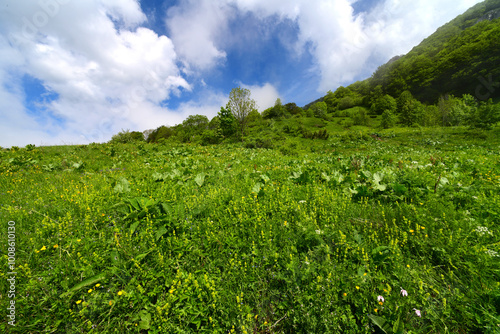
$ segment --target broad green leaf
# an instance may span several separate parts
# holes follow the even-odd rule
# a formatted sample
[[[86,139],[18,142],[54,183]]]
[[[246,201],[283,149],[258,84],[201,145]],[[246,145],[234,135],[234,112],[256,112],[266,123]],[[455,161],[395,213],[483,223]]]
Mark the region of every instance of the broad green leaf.
[[[394,323],[393,330],[395,334],[403,334],[404,332],[404,323],[400,320],[401,316],[401,314],[399,314],[397,321]]]
[[[139,322],[139,329],[141,329],[148,330],[150,327],[151,318],[151,314],[144,310],[141,310],[138,314],[141,320]]]
[[[130,228],[130,234],[133,235],[136,230],[136,229],[140,223],[140,221],[133,223]]]
[[[149,251],[149,252],[137,255],[135,258],[136,261],[140,261],[141,260],[148,255],[151,251]]]
[[[256,183],[252,188],[252,192],[256,193],[257,195],[260,192],[262,185],[261,183]]]
[[[204,183],[205,179],[205,174],[203,173],[199,173],[195,178],[195,182],[201,187]]]
[[[330,182],[331,178],[331,177],[326,174],[324,171],[321,175],[323,179],[327,182]]]
[[[121,178],[117,183],[114,188],[114,191],[119,193],[128,192],[130,191],[129,183],[127,179],[125,178]]]
[[[383,318],[378,316],[372,315],[368,315],[368,316],[372,322],[380,328],[384,333],[388,334],[392,334],[393,332],[393,330],[391,328],[389,323]]]
[[[70,295],[76,291],[84,287],[92,285],[106,278],[106,273],[102,273],[87,279],[71,288],[70,290],[60,295],[60,299]]]
[[[152,174],[152,177],[155,182],[159,182],[164,181],[167,175],[156,172]]]
[[[166,233],[168,232],[166,228],[163,226],[162,226],[157,230],[156,235],[156,240],[159,240],[161,236],[162,236]]]

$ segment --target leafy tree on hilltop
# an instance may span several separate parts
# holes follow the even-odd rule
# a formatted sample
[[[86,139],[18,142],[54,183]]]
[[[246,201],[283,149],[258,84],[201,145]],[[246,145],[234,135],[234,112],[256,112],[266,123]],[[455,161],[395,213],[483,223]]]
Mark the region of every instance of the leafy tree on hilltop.
[[[229,100],[226,106],[226,109],[230,110],[233,115],[238,123],[240,132],[240,136],[243,137],[246,126],[248,122],[248,116],[250,112],[257,109],[256,102],[250,98],[251,93],[249,89],[238,87],[232,89],[229,96]]]
[[[237,129],[237,122],[234,116],[231,112],[230,110],[226,109],[222,106],[218,114],[219,121],[220,127],[222,131],[222,135],[226,138],[228,138],[232,136],[236,133]]]
[[[310,107],[310,109],[313,115],[318,118],[325,118],[328,110],[327,104],[324,102],[318,102],[316,103]]]

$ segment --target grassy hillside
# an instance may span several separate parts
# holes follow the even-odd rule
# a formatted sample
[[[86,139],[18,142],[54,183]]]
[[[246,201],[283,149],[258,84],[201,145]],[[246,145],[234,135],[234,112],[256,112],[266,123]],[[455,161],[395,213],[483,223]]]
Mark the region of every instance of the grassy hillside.
[[[6,269],[0,272],[0,304],[4,311],[11,300],[15,300],[15,328],[2,321],[0,330],[5,333],[49,332],[68,333],[375,333],[385,320],[390,327],[409,333],[497,333],[500,322],[500,246],[498,242],[500,210],[500,131],[480,131],[461,128],[396,128],[369,135],[362,131],[338,132],[326,140],[311,140],[287,135],[274,149],[247,149],[246,143],[206,146],[187,144],[95,144],[84,146],[15,148],[0,151],[0,220],[2,245],[7,245],[7,222],[15,221],[15,297],[6,297],[10,285]],[[302,119],[303,125],[314,128],[317,119]],[[289,119],[288,125],[297,125],[298,119]]]

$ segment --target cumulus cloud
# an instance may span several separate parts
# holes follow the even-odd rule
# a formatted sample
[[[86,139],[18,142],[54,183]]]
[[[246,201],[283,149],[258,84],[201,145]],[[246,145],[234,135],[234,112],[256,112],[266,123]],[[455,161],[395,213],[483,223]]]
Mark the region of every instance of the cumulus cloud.
[[[6,140],[7,145],[13,142],[25,142],[27,138],[35,140],[42,138],[49,142],[68,136],[82,141],[100,141],[107,140],[123,127],[137,129],[155,124],[159,121],[170,124],[172,119],[179,120],[177,114],[159,107],[160,102],[191,88],[190,84],[184,79],[177,65],[177,56],[172,41],[165,36],[159,36],[154,31],[139,26],[146,19],[136,0],[98,0],[86,1],[47,0],[43,1],[9,1],[9,9],[0,14],[0,32],[9,37],[9,41],[2,39],[2,56],[0,64],[0,71],[10,75],[9,89],[3,81],[0,94],[8,98],[2,100],[0,115],[3,124],[17,125],[22,121],[25,132],[21,133],[11,126],[11,131],[2,132],[12,138],[15,133],[24,138]],[[41,81],[47,91],[57,94],[58,98],[46,102],[38,112],[46,113],[45,118],[55,117],[52,123],[36,124],[36,118],[23,105],[25,98],[20,88],[20,79],[27,74]],[[5,108],[7,101],[15,105],[15,117]],[[42,126],[50,127],[51,131],[39,131]]]
[[[276,101],[280,96],[277,90],[273,85],[269,83],[265,83],[264,85],[249,85],[241,84],[241,87],[251,90],[251,97],[256,103],[259,111],[262,111],[268,108],[273,106]]]
[[[183,59],[188,70],[193,66],[195,70],[206,70],[225,60],[226,55],[225,51],[221,49],[220,42],[227,33],[227,24],[230,18],[234,13],[233,8],[225,1],[199,0],[188,0],[175,7],[170,8],[167,13],[166,24],[180,56]]]
[[[251,13],[264,22],[267,18],[274,17],[276,24],[286,19],[295,22],[299,27],[297,44],[290,46],[290,58],[309,50],[317,63],[310,65],[319,75],[318,91],[323,92],[351,82],[371,74],[366,72],[367,64],[371,72],[376,69],[375,64],[379,65],[396,55],[407,53],[410,49],[436,30],[439,26],[457,16],[480,0],[422,0],[416,1],[384,0],[368,13],[355,14],[353,8],[354,0],[274,0],[224,0],[215,2],[206,0],[189,0],[171,10],[166,24],[171,28],[172,38],[180,47],[182,56],[189,62],[205,69],[212,67],[225,58],[224,41],[235,40],[227,28],[230,21],[238,17],[235,10]]]

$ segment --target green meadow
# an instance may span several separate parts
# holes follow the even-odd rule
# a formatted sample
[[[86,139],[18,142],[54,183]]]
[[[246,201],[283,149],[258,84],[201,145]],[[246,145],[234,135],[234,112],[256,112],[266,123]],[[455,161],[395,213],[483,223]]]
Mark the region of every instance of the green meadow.
[[[499,333],[500,329],[500,129],[487,131],[458,128],[395,128],[374,133],[354,129],[332,135],[326,140],[286,138],[271,149],[251,148],[241,143],[207,146],[169,142],[40,147],[13,148],[0,150],[0,239],[2,259],[0,278],[1,332],[22,333]],[[8,224],[15,221],[15,297],[6,297],[11,285],[8,263]],[[15,326],[9,325],[6,310],[15,299]]]

